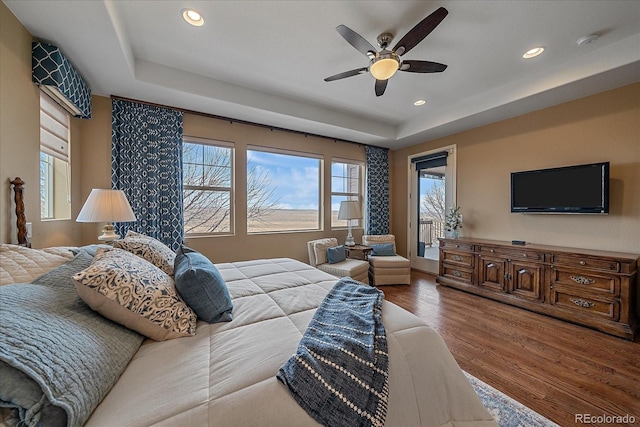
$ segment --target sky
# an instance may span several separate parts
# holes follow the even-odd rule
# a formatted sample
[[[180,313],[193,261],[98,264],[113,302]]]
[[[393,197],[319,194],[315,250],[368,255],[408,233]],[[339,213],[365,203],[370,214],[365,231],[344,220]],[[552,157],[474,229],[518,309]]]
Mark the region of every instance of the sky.
[[[312,209],[317,210],[319,205],[319,159],[257,151],[248,151],[248,165],[255,164],[260,171],[268,170],[270,183],[276,188],[274,198],[278,200],[278,206],[283,209]]]

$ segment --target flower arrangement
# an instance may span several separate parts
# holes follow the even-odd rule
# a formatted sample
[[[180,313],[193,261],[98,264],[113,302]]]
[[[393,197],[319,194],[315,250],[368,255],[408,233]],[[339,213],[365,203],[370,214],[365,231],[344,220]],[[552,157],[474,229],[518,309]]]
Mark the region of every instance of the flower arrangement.
[[[454,233],[454,237],[457,237],[458,229],[462,228],[462,224],[463,220],[462,214],[460,212],[460,206],[456,206],[451,208],[449,213],[445,216],[445,227],[446,231]]]

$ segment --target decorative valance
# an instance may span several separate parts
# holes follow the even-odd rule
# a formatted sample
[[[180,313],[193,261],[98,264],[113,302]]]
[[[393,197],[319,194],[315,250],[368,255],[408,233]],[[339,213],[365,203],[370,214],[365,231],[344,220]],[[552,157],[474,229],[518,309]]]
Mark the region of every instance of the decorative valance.
[[[91,100],[91,91],[86,83],[63,54],[57,46],[33,40],[32,45],[32,80],[44,91],[53,98],[71,114],[76,117],[87,119],[91,118],[92,107]]]

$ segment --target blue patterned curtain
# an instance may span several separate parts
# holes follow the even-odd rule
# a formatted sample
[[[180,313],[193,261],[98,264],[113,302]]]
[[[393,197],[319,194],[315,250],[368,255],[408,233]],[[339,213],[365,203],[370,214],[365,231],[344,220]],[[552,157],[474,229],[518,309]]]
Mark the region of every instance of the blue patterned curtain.
[[[365,216],[366,230],[366,234],[374,235],[389,234],[389,174],[388,149],[368,146],[366,148],[366,211]]]
[[[112,187],[124,191],[137,217],[137,222],[117,224],[116,229],[119,234],[124,235],[128,229],[154,237],[176,250],[183,241],[184,236],[183,217],[182,160],[183,116],[179,111],[117,99],[112,99]]]

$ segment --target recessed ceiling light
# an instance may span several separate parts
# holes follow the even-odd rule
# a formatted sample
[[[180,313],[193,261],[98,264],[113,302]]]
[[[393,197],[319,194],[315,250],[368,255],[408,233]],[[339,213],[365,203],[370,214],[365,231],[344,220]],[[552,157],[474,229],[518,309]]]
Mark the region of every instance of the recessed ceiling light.
[[[545,47],[544,46],[540,46],[528,50],[528,51],[523,54],[523,58],[528,59],[533,58],[543,53],[545,49]]]
[[[416,106],[421,106],[426,104],[426,100],[422,99],[419,99],[414,102],[415,107]]]
[[[581,46],[584,45],[592,43],[598,39],[599,37],[598,33],[594,33],[582,37],[577,40],[577,44]]]
[[[204,25],[204,19],[202,15],[200,13],[193,9],[185,8],[187,9],[182,9],[182,15],[185,20],[185,21],[194,26],[200,26]]]

